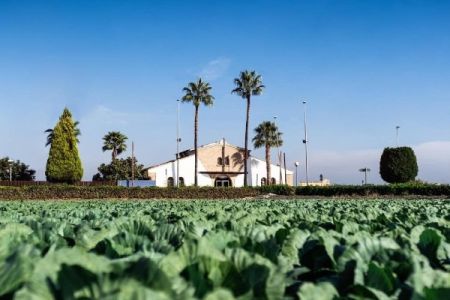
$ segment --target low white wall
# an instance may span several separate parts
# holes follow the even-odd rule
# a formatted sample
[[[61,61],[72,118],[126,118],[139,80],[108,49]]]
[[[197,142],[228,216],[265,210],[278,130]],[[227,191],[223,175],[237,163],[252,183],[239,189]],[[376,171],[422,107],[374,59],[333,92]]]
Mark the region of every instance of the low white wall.
[[[266,162],[252,157],[248,161],[248,167],[249,175],[247,179],[249,186],[261,186],[261,178],[266,177]],[[168,178],[173,176],[175,185],[176,183],[176,170],[177,166],[176,161],[174,161],[149,169],[148,173],[156,173],[156,186],[162,187],[166,187]],[[183,177],[186,186],[194,185],[194,165],[195,163],[194,156],[189,156],[179,160],[179,166],[180,172],[179,177]],[[206,171],[200,160],[198,161],[198,186],[214,186],[214,181],[208,174],[201,174],[202,171]],[[271,167],[271,176],[275,179],[277,184],[280,183],[280,167],[272,164]],[[244,184],[244,174],[239,174],[234,178],[233,186],[238,187],[242,187]],[[284,168],[281,168],[281,179],[284,184],[285,177]],[[294,173],[288,170],[286,173],[290,175]]]
[[[169,177],[174,177],[174,182],[176,185],[176,179],[177,165],[176,161],[174,161],[149,169],[148,173],[156,173],[156,186],[163,187],[167,187],[167,182]],[[184,177],[184,182],[186,186],[194,185],[195,180],[194,175],[194,169],[195,161],[194,156],[189,156],[179,160],[179,177]],[[211,179],[208,175],[200,174],[200,172],[206,170],[203,166],[199,160],[198,165],[198,186],[213,186],[214,184]]]
[[[249,185],[256,186],[261,186],[261,178],[265,178],[267,174],[266,166],[266,162],[262,160],[252,157],[249,162],[250,164],[250,176]],[[280,168],[281,170],[281,183],[285,183],[285,169],[275,165],[271,163],[271,177],[275,178],[277,184],[280,184]],[[293,175],[293,171],[287,170],[287,175]]]

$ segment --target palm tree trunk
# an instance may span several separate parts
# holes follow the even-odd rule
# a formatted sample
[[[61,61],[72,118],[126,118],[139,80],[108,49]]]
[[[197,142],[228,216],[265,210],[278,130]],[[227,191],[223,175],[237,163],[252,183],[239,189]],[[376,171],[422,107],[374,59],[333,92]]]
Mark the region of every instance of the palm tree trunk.
[[[250,107],[250,96],[248,96],[247,99],[246,121],[245,136],[245,144],[244,163],[244,186],[247,186],[247,178],[248,172],[247,168],[248,152],[248,131],[249,127]]]
[[[271,166],[270,147],[271,146],[267,145],[265,146],[266,170],[267,174],[266,184],[269,185],[271,184]]]
[[[117,154],[116,149],[117,148],[113,148],[112,153],[112,161],[113,163],[116,159]]]
[[[194,185],[197,186],[198,186],[198,179],[197,175],[198,171],[198,149],[197,151],[198,143],[198,108],[200,107],[196,106],[195,107],[195,111],[194,130],[194,144],[195,164],[195,168],[194,173],[195,171],[194,180]]]

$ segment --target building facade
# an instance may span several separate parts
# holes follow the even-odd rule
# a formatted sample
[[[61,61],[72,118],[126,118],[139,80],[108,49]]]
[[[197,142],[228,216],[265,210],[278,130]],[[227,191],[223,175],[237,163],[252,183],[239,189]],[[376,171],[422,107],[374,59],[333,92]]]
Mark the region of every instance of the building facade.
[[[245,149],[227,143],[224,138],[221,141],[198,147],[198,186],[210,186],[225,187],[230,186],[239,187],[244,186],[244,157]],[[180,152],[178,161],[174,159],[157,165],[151,166],[145,169],[150,180],[154,180],[159,187],[176,186],[178,179],[179,184],[188,186],[194,184],[194,170],[195,162],[194,149],[191,149]],[[266,179],[266,164],[264,160],[261,160],[249,155],[248,164],[248,186],[260,186],[268,183],[283,184],[293,185],[293,172],[280,167],[276,165],[271,164],[271,179]]]

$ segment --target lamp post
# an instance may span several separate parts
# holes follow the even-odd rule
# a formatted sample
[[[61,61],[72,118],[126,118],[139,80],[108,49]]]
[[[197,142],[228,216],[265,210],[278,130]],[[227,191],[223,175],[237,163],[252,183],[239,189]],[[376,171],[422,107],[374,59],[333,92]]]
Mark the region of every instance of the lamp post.
[[[359,169],[360,172],[364,172],[364,185],[367,185],[367,176],[369,171],[370,173],[371,169],[366,167],[364,168]]]
[[[298,186],[298,167],[300,164],[299,162],[295,162],[296,173],[295,177],[296,179],[295,186]]]
[[[307,125],[306,110],[306,106],[307,102],[306,101],[302,101],[304,109],[304,137],[303,142],[305,146],[305,171],[306,183],[307,187],[309,185],[308,172],[308,145],[307,147],[308,142]]]
[[[131,178],[131,186],[134,187],[135,175],[135,163],[134,148],[135,150],[134,145],[134,141],[132,141],[132,152],[131,169],[132,173]]]
[[[396,128],[396,147],[400,146],[399,145],[398,141],[399,139],[399,132],[400,126],[397,125]]]
[[[176,174],[176,186],[178,187],[180,186],[179,181],[180,176],[179,175],[179,145],[181,141],[181,139],[179,136],[179,131],[180,107],[180,101],[178,98],[177,103],[177,137],[176,141],[177,143],[176,162],[176,169],[177,167]]]
[[[12,168],[14,161],[11,159],[8,160],[9,168],[9,180],[11,183],[12,179]]]
[[[282,174],[281,165],[282,167],[281,158],[281,153],[279,149],[279,143],[278,134],[277,137],[277,147],[279,166],[279,184],[282,184]],[[272,117],[274,118],[274,124],[275,122],[276,124],[277,116]],[[269,178],[268,180],[270,180]]]

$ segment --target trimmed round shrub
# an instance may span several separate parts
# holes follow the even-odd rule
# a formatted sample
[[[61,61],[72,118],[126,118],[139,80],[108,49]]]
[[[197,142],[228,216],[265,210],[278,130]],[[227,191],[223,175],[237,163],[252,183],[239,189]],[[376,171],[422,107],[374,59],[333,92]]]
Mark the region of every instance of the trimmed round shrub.
[[[408,147],[399,147],[395,148],[385,148],[382,154],[380,161],[380,174],[383,180],[389,183],[403,183],[413,181],[416,177],[418,173],[418,169],[417,160],[414,152],[412,148]]]

